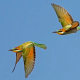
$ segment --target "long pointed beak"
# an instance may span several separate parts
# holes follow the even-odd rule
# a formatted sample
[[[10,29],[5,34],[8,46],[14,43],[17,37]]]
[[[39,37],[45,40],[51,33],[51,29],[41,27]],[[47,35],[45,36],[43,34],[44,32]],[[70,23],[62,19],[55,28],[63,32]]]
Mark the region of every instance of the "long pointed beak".
[[[9,51],[13,51],[13,49],[9,49],[11,50],[7,50]]]
[[[53,33],[57,33],[57,31],[53,31],[55,32],[51,32]]]

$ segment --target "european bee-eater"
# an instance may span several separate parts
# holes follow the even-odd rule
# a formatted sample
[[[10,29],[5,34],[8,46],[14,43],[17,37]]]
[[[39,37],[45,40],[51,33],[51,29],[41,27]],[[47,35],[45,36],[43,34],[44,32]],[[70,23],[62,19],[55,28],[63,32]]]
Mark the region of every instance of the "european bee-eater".
[[[53,3],[54,4],[51,4],[53,7],[58,17],[59,21],[61,24],[63,29],[59,29],[59,30],[52,32],[55,33],[56,33],[60,35],[64,35],[68,34],[75,33],[79,30],[80,30],[79,23],[78,21],[73,21],[73,19],[69,13],[68,11],[67,13],[67,10],[60,6]]]
[[[14,68],[12,72],[13,72],[15,68],[17,63],[20,59],[22,56],[23,58],[24,63],[25,75],[26,79],[28,76],[32,71],[34,67],[35,59],[35,46],[45,49],[47,48],[44,44],[40,44],[30,41],[28,42],[26,42],[20,45],[19,46],[9,50],[10,51],[12,51],[16,53],[16,60]]]

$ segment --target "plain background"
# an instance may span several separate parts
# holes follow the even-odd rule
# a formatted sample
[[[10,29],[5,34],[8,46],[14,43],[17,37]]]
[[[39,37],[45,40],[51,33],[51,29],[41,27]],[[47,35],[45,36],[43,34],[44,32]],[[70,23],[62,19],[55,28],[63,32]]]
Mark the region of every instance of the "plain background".
[[[59,22],[56,14],[52,6],[51,7],[51,3],[54,3],[59,5],[65,8],[72,16],[75,22],[76,21],[80,21],[80,0],[73,0],[75,1],[69,0],[0,0],[0,80],[75,80],[80,80],[80,39],[80,32],[79,30],[76,34],[64,35],[62,36],[57,34],[53,34],[52,32],[62,28],[60,23]],[[19,45],[28,41],[33,41],[37,43],[46,44],[47,48],[46,50],[36,47],[36,57],[35,64],[34,68],[32,72],[28,77],[27,79],[25,77],[24,69],[23,58],[19,61],[14,72],[12,74],[11,70],[12,71],[15,64],[16,54],[12,52],[9,52],[8,50],[18,46]]]

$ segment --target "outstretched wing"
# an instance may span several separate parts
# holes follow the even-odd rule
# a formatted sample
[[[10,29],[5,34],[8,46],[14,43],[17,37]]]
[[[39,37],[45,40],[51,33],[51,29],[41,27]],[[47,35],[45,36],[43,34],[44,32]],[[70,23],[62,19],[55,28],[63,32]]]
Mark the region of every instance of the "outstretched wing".
[[[53,3],[54,4],[51,4],[53,7],[58,17],[59,21],[64,29],[67,29],[69,27],[70,28],[72,26],[68,26],[66,25],[71,25],[71,24],[73,21],[73,19],[69,13],[68,11],[67,13],[67,10],[60,6]]]
[[[22,56],[22,52],[18,52],[17,54],[16,52],[16,60],[15,65],[12,72],[14,71],[17,63],[20,59]]]
[[[25,74],[26,79],[28,76],[32,71],[34,67],[35,61],[35,46],[32,44],[28,45],[30,46],[24,47],[23,48],[23,54],[22,54],[24,62]]]

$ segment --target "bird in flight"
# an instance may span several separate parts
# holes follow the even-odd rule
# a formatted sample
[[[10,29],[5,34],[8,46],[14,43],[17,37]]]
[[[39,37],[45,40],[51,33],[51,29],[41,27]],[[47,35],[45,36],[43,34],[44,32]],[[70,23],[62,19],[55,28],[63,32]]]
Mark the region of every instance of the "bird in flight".
[[[68,34],[75,33],[79,30],[80,30],[79,23],[78,21],[74,21],[72,17],[69,13],[68,11],[67,13],[67,10],[60,6],[53,3],[51,4],[55,11],[58,17],[60,24],[61,22],[62,27],[63,28],[56,31],[55,31],[51,33],[56,33],[60,35],[64,35]]]
[[[43,44],[39,44],[31,41],[27,41],[29,42],[26,42],[20,45],[19,46],[9,50],[10,51],[12,51],[16,53],[16,60],[14,68],[12,72],[14,71],[17,63],[20,59],[22,56],[23,58],[24,64],[25,74],[25,78],[29,77],[28,76],[32,71],[34,67],[35,61],[35,55],[36,57],[35,50],[35,46],[45,49],[48,48]]]

